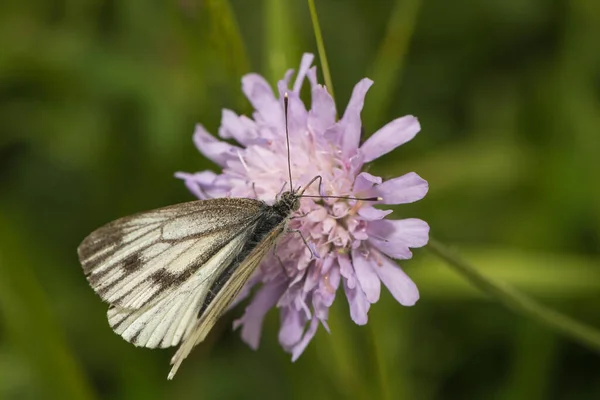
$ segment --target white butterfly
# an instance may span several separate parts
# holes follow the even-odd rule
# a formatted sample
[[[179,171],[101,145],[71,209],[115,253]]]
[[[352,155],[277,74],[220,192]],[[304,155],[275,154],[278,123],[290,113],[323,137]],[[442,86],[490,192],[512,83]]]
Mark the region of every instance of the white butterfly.
[[[181,344],[171,361],[172,368],[167,379],[172,379],[180,365],[195,345],[203,341],[218,319],[240,292],[254,270],[286,230],[290,217],[300,207],[298,191],[284,192],[272,206],[261,201],[247,198],[223,198],[193,201],[125,217],[110,223],[91,233],[78,248],[79,258],[90,285],[109,305],[108,318],[111,328],[126,340],[138,346],[153,348],[164,348]]]

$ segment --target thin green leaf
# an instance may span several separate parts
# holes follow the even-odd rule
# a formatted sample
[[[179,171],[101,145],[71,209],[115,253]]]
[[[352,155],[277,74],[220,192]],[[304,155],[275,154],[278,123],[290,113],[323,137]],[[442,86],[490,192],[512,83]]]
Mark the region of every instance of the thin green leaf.
[[[482,265],[481,271],[493,280],[498,280],[542,298],[586,299],[600,292],[600,271],[597,267],[598,259],[585,257],[581,255],[523,251],[518,249],[496,248],[461,248],[461,253],[475,265]],[[419,284],[422,297],[442,301],[450,299],[466,299],[481,298],[482,292],[468,282],[454,269],[449,269],[440,258],[429,255],[415,259],[406,267],[410,268],[409,274]]]
[[[445,261],[472,284],[507,307],[524,316],[536,320],[554,330],[568,336],[593,350],[600,352],[600,331],[579,322],[557,311],[540,304],[503,282],[495,281],[484,275],[454,252],[436,240],[430,238],[428,248],[436,255]]]
[[[333,85],[330,72],[328,63],[323,39],[314,0],[308,0],[308,3],[316,41],[320,60],[321,64],[322,72],[325,84],[330,95],[335,99],[334,94]]]

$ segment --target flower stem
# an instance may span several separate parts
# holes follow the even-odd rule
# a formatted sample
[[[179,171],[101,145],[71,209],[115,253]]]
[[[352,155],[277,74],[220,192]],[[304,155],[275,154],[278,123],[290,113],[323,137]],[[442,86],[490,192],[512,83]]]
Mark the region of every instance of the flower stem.
[[[472,265],[462,259],[459,255],[436,240],[430,238],[428,246],[429,250],[442,259],[475,286],[512,310],[526,317],[532,318],[554,330],[568,336],[595,351],[600,352],[600,331],[583,324],[559,312],[542,305],[506,284],[502,282],[495,281],[478,272]]]
[[[329,93],[333,99],[335,99],[334,94],[333,86],[328,63],[325,50],[324,43],[319,23],[316,9],[315,5],[314,0],[308,0],[309,7],[318,50],[319,56],[321,62],[322,72],[325,84]]]

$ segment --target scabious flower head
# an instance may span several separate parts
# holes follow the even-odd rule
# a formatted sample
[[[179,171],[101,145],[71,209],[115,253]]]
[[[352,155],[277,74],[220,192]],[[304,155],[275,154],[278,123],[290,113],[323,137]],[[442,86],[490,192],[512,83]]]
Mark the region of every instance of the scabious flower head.
[[[414,116],[401,117],[382,127],[361,145],[361,112],[367,91],[373,82],[365,77],[355,86],[349,103],[341,119],[337,120],[334,101],[324,86],[318,84],[312,54],[305,54],[291,89],[289,85],[294,71],[290,69],[277,85],[279,97],[275,96],[269,84],[260,75],[248,74],[242,78],[242,89],[254,108],[252,118],[223,109],[219,137],[237,141],[239,146],[214,138],[200,124],[195,128],[194,141],[200,152],[223,168],[221,175],[210,171],[176,174],[198,198],[229,197],[252,197],[272,203],[278,193],[289,188],[288,166],[283,98],[285,92],[289,97],[288,119],[292,179],[295,187],[306,185],[315,175],[321,175],[323,183],[320,194],[317,183],[308,188],[305,194],[362,197],[381,197],[383,201],[371,202],[343,199],[302,198],[298,217],[291,220],[290,229],[299,230],[316,251],[317,258],[297,234],[289,233],[280,240],[275,253],[265,258],[236,301],[248,296],[255,285],[260,285],[241,318],[234,322],[234,327],[241,327],[241,336],[253,349],[258,347],[264,317],[270,308],[276,307],[280,310],[281,324],[278,339],[285,350],[292,353],[293,360],[297,359],[314,336],[320,323],[327,329],[328,311],[341,285],[349,303],[351,319],[359,325],[366,324],[369,306],[378,301],[382,282],[401,305],[412,306],[419,298],[417,287],[392,259],[409,259],[412,255],[410,249],[427,244],[429,228],[424,221],[417,219],[388,220],[384,218],[392,211],[375,208],[374,204],[400,204],[414,202],[424,197],[428,189],[428,183],[413,172],[385,181],[362,170],[365,164],[370,162],[412,139],[421,128]],[[311,86],[311,107],[307,110],[298,93],[307,76]]]

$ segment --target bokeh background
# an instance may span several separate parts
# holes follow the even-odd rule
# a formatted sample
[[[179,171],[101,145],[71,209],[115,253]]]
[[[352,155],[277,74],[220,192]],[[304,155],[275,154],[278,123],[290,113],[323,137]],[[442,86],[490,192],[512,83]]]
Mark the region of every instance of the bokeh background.
[[[381,301],[371,308],[369,325],[358,327],[351,322],[344,296],[339,296],[331,314],[332,335],[321,329],[300,360],[293,364],[277,343],[278,315],[270,313],[259,351],[251,351],[231,329],[231,321],[243,311],[239,307],[223,318],[206,342],[194,350],[172,383],[165,380],[172,351],[135,348],[110,331],[105,318],[106,307],[87,285],[75,253],[82,238],[98,226],[123,215],[193,199],[173,172],[216,168],[200,156],[190,141],[195,122],[200,122],[216,133],[224,106],[246,114],[252,111],[240,92],[240,77],[249,71],[261,72],[274,84],[287,68],[296,68],[303,51],[317,52],[308,7],[304,0],[169,1],[25,0],[0,3],[0,399],[254,399],[600,399],[600,357],[589,349],[495,303],[423,248],[403,266],[421,288],[421,300],[412,309],[399,306],[384,289]],[[480,271],[590,325],[600,328],[600,2],[595,0],[397,1],[317,0],[317,5],[339,110],[343,110],[355,83],[366,75],[375,80],[362,117],[367,135],[395,116],[418,115],[423,129],[416,139],[372,165],[377,174],[389,177],[415,170],[431,183],[425,200],[396,209],[395,217],[419,217],[431,223],[432,235],[452,245]]]

